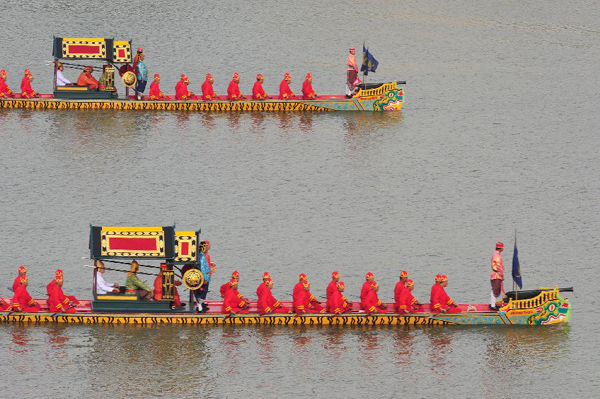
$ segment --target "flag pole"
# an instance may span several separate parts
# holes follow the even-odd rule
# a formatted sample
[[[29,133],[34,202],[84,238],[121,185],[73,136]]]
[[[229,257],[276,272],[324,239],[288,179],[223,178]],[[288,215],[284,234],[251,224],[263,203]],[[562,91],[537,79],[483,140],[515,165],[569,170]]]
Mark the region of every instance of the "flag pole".
[[[513,288],[515,291],[515,300],[518,300],[518,286],[516,283],[515,279],[513,277]],[[516,248],[517,244],[517,230],[515,227],[515,234],[514,245]]]
[[[365,44],[365,40],[363,40],[363,65],[364,63],[365,51],[366,47]],[[363,71],[363,82],[365,85],[365,89],[366,87],[366,78],[365,71]],[[362,66],[361,64],[361,68],[362,70]]]

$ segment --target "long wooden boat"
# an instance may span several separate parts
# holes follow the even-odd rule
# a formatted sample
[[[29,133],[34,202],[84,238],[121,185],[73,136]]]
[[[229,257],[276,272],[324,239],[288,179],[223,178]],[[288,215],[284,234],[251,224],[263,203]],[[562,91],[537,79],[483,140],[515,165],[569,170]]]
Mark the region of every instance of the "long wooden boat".
[[[52,313],[48,311],[46,300],[36,299],[44,311],[36,313],[18,313],[0,312],[0,322],[17,323],[57,323],[123,325],[139,325],[143,326],[169,324],[194,325],[271,325],[294,326],[359,326],[440,325],[511,325],[544,326],[569,322],[571,315],[571,305],[568,299],[563,298],[557,287],[553,289],[539,290],[539,294],[533,298],[517,300],[509,299],[508,304],[498,311],[488,311],[488,304],[460,304],[461,313],[432,313],[428,305],[424,305],[424,313],[402,314],[392,313],[366,314],[356,308],[350,313],[340,315],[326,314],[307,314],[300,316],[293,314],[260,315],[256,310],[256,303],[252,303],[249,313],[231,316],[220,313],[221,302],[215,301],[208,303],[211,310],[202,314],[191,311],[172,311],[144,312],[128,311],[117,309],[113,311],[92,311],[92,300],[82,300],[76,314]],[[127,304],[133,308],[139,302],[147,302],[134,299]],[[292,303],[283,303],[290,308]],[[387,304],[390,310],[393,304]]]
[[[256,324],[283,325],[338,325],[342,326],[369,325],[516,325],[542,326],[569,322],[571,315],[571,303],[561,295],[561,291],[572,291],[572,289],[546,288],[532,291],[508,292],[505,297],[505,306],[497,311],[490,311],[487,304],[459,304],[460,313],[433,313],[428,304],[423,305],[422,312],[409,314],[387,313],[365,314],[355,302],[351,312],[340,315],[318,313],[301,315],[287,314],[260,315],[254,302],[244,314],[228,315],[222,313],[222,301],[208,301],[209,310],[205,313],[198,313],[195,309],[193,292],[201,287],[204,279],[199,267],[200,231],[177,231],[174,226],[136,227],[90,226],[90,259],[121,264],[125,260],[158,260],[166,264],[166,269],[162,269],[162,300],[156,301],[141,300],[137,294],[127,295],[122,288],[118,294],[97,294],[96,289],[97,268],[94,268],[92,291],[93,299],[80,301],[75,314],[50,312],[45,299],[36,299],[42,311],[35,313],[22,313],[0,312],[0,322],[104,324],[144,325],[167,324],[213,325],[226,324],[252,325]],[[173,308],[175,277],[179,277],[190,291],[189,300],[183,308]],[[141,267],[155,268],[157,267],[139,263]],[[388,304],[388,309],[393,309],[393,304]],[[286,306],[291,309],[291,303],[287,302]],[[126,271],[106,268],[107,270]],[[10,304],[11,298],[5,298]]]
[[[193,100],[181,101],[155,101],[144,95],[141,100],[129,95],[129,90],[135,86],[136,81],[135,74],[131,73],[132,53],[132,41],[123,41],[107,38],[68,38],[54,37],[53,42],[54,70],[54,83],[59,61],[63,60],[100,62],[105,65],[106,85],[100,90],[91,90],[87,87],[77,86],[54,86],[53,93],[42,94],[37,98],[21,98],[19,94],[12,98],[0,98],[0,109],[62,110],[177,111],[204,112],[229,112],[233,111],[262,112],[321,112],[344,111],[368,111],[372,112],[399,111],[404,103],[403,81],[362,84],[357,85],[352,98],[348,98],[344,95],[321,95],[315,99],[301,99],[279,100],[278,99],[229,101],[225,96],[220,96],[214,101]],[[125,88],[125,96],[119,99],[115,86],[115,69],[122,76],[121,80]],[[64,63],[67,68],[83,69],[83,64]]]

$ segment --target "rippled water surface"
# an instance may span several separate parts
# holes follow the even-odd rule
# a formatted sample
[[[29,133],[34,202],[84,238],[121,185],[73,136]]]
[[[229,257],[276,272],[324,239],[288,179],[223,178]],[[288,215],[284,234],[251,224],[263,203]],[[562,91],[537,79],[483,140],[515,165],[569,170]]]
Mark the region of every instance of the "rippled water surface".
[[[170,225],[201,230],[212,243],[211,257],[218,263],[218,285],[235,269],[242,271],[241,291],[252,297],[264,269],[276,280],[275,295],[287,299],[299,271],[308,273],[314,290],[323,293],[331,271],[339,269],[351,295],[357,296],[365,271],[374,271],[385,300],[390,298],[398,271],[406,268],[416,283],[415,296],[425,301],[435,273],[450,275],[449,293],[459,302],[489,300],[489,260],[494,242],[501,239],[511,249],[516,228],[525,287],[574,286],[572,323],[552,328],[424,328],[136,327],[0,325],[0,386],[4,397],[278,397],[557,397],[594,397],[598,390],[597,251],[600,229],[598,74],[600,47],[599,6],[594,2],[438,2],[434,1],[242,2],[105,2],[101,4],[7,0],[1,6],[0,68],[7,69],[9,85],[18,90],[22,70],[28,66],[35,76],[34,88],[45,93],[51,89],[51,36],[130,37],[136,47],[145,47],[150,74],[161,73],[163,91],[171,91],[180,73],[188,74],[197,93],[207,71],[214,75],[216,91],[223,93],[233,71],[242,74],[242,91],[249,92],[256,73],[266,75],[265,90],[274,93],[284,72],[291,71],[296,92],[307,70],[314,75],[314,88],[321,93],[342,93],[346,48],[367,41],[381,65],[372,80],[406,79],[406,103],[401,114],[227,114],[0,110],[0,282],[0,294],[6,296],[19,264],[28,264],[31,292],[40,296],[57,267],[66,271],[65,290],[80,297],[90,297],[91,273],[85,266],[89,223],[109,225]],[[109,279],[121,282],[122,275],[106,273]]]

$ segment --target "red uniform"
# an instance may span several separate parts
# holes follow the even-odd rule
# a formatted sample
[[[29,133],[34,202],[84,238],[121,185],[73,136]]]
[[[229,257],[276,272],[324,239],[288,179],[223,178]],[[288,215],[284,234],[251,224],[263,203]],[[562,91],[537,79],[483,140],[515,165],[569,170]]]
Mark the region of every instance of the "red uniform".
[[[326,308],[328,312],[333,312],[334,307],[332,306],[332,302],[334,294],[337,292],[339,292],[337,288],[337,283],[336,281],[332,279],[332,280],[327,287],[326,292],[326,296],[327,300],[326,304]]]
[[[229,84],[227,91],[228,96],[227,99],[231,101],[235,101],[238,100],[243,99],[243,97],[240,91],[238,83],[234,80],[232,79]]]
[[[208,101],[216,99],[217,95],[213,88],[212,84],[207,78],[202,85],[201,88],[203,95],[203,100]]]
[[[280,313],[288,313],[291,311],[280,303],[272,294],[271,290],[265,285],[263,289],[259,293],[257,306],[259,311],[261,314]],[[258,289],[257,292],[258,295]]]
[[[336,289],[334,293],[332,294],[330,302],[330,308],[329,312],[332,313],[339,314],[347,312],[351,310],[351,308],[346,299],[340,291]]]
[[[258,81],[257,80],[254,84],[252,92],[252,99],[255,100],[263,100],[267,98],[267,94],[266,93],[262,86],[262,82]]]
[[[284,78],[280,84],[280,94],[279,99],[291,99],[296,98],[294,94],[291,90],[288,84]]]
[[[162,276],[158,275],[154,281],[154,291],[153,296],[154,300],[158,301],[162,300]],[[177,307],[181,307],[181,301],[176,287],[173,287],[173,305]],[[174,286],[180,286],[181,282],[175,279]]]
[[[30,98],[35,97],[38,95],[37,94],[33,89],[31,85],[31,83],[28,76],[24,76],[21,83],[21,97],[24,98]]]
[[[176,95],[175,99],[178,100],[197,100],[197,96],[193,94],[194,93],[188,91],[188,86],[185,82],[180,80],[176,85],[175,89]]]
[[[225,298],[227,291],[231,288],[229,282],[227,282],[221,286],[220,289],[220,294],[222,298]]]
[[[415,305],[419,302],[414,298],[410,289],[404,289],[400,295],[400,296],[396,301],[396,307],[398,312],[403,313],[411,313],[418,312]]]
[[[362,287],[360,296],[361,300],[361,309],[366,310],[365,303],[366,298],[368,294],[371,290],[371,282],[367,281],[365,281]]]
[[[5,311],[9,309],[10,308],[10,304],[5,302],[4,300],[0,298],[0,311]]]
[[[400,304],[400,299],[402,294],[406,289],[404,282],[401,280],[399,280],[395,287],[394,292],[394,297],[396,309]]]
[[[151,83],[150,88],[149,97],[150,95],[150,100],[170,100],[170,98],[164,95],[162,91],[161,92],[159,84],[155,81]]]
[[[385,312],[385,306],[378,297],[377,292],[373,291],[375,290],[370,290],[367,295],[364,302],[365,306],[364,310],[368,313],[372,313],[378,310],[380,311],[378,312]]]
[[[32,297],[29,294],[25,286],[20,285],[15,292],[12,301],[13,310],[20,310],[24,312],[36,312],[40,311],[40,305],[34,301]]]
[[[0,79],[0,98],[5,97],[13,97],[14,95],[12,91],[9,86],[8,86],[4,80]]]
[[[47,286],[47,293],[49,300],[49,307],[51,298],[55,295],[55,290],[60,292],[56,294],[60,298],[60,302],[66,301],[63,305],[68,305],[71,301],[75,305],[79,304],[78,300],[73,296],[69,296],[65,295],[61,287],[56,284],[56,279],[53,279]],[[58,309],[53,311],[60,311]]]
[[[61,287],[55,284],[54,283],[54,287],[49,295],[48,304],[49,310],[52,312],[56,312],[65,311],[65,313],[76,313],[76,311],[72,306],[77,305],[76,301],[71,305],[70,305],[72,297],[65,295]]]
[[[99,84],[97,80],[92,76],[91,72],[89,72],[83,71],[78,78],[77,82],[77,86],[89,86],[90,89],[94,90],[98,88]]]
[[[293,297],[297,297],[295,296],[299,294],[298,293],[304,290],[303,283],[304,282],[300,281],[294,286],[293,293]]]
[[[247,302],[246,302],[241,293],[240,294],[236,288],[230,287],[227,291],[225,295],[222,307],[222,313],[237,313],[241,311],[248,306]]]
[[[441,285],[436,283],[432,288],[431,293],[431,304],[433,312],[438,313],[444,308],[448,313],[457,313],[462,311],[457,307],[456,308],[453,301],[447,294],[444,289]]]
[[[13,283],[12,290],[13,288],[13,293],[17,293],[16,292],[19,286],[21,286],[21,284],[20,280],[21,276],[20,275],[16,277]]]
[[[313,90],[312,85],[313,84],[307,80],[309,79],[306,79],[303,83],[302,87],[303,99],[313,99],[317,97],[317,93]]]

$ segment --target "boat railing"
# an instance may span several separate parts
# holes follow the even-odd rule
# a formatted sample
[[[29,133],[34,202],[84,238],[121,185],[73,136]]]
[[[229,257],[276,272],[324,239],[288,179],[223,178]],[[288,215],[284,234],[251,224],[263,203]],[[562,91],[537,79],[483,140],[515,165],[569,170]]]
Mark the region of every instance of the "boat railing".
[[[386,83],[376,88],[372,89],[360,89],[356,95],[356,97],[362,97],[379,96],[397,88],[397,82],[395,81],[390,83]]]
[[[527,309],[536,308],[541,306],[545,303],[549,301],[558,300],[559,289],[557,285],[555,288],[551,290],[543,291],[537,296],[533,298],[520,300],[515,300],[511,299],[507,306],[508,310],[523,309]]]

